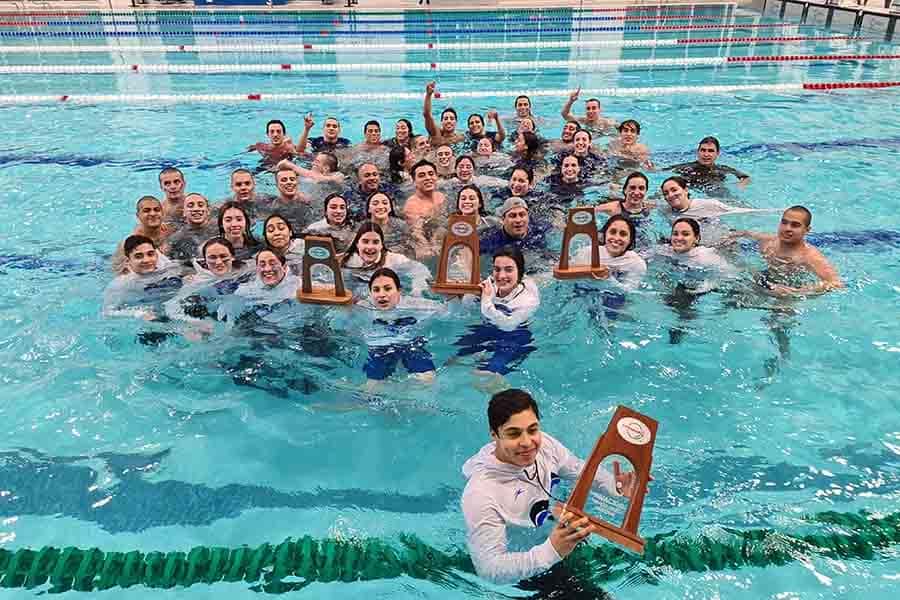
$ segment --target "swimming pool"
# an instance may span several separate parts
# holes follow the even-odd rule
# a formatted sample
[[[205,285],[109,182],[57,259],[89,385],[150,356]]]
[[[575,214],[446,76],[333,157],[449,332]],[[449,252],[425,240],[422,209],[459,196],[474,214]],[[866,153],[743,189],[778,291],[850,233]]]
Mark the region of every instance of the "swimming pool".
[[[133,224],[133,200],[158,190],[157,173],[162,166],[179,165],[192,189],[217,200],[227,196],[230,170],[257,162],[241,149],[263,137],[266,120],[282,118],[295,138],[306,111],[340,117],[346,136],[359,141],[364,121],[377,116],[384,126],[406,116],[421,129],[421,92],[433,76],[449,99],[458,91],[484,91],[485,97],[452,99],[459,112],[512,111],[513,91],[551,90],[557,95],[533,96],[541,130],[557,135],[565,89],[681,87],[689,91],[601,97],[608,116],[638,119],[657,166],[692,160],[697,139],[714,134],[724,143],[721,160],[753,175],[747,189],[729,188],[733,204],[776,209],[800,202],[812,208],[814,231],[840,234],[822,249],[847,281],[847,291],[797,303],[791,316],[774,315],[762,300],[710,293],[699,300],[685,340],[670,345],[669,330],[680,324],[655,277],[612,318],[597,310],[596,294],[569,282],[548,282],[533,330],[538,348],[507,381],[533,391],[545,414],[545,429],[584,456],[618,404],[630,406],[660,421],[652,490],[645,505],[641,534],[722,535],[723,528],[845,534],[849,529],[806,519],[821,512],[890,514],[897,509],[900,438],[898,364],[900,295],[895,188],[900,167],[900,127],[894,90],[819,92],[759,89],[713,94],[704,86],[900,80],[894,61],[702,65],[502,67],[508,61],[693,58],[755,55],[896,54],[894,46],[869,40],[756,45],[697,44],[645,47],[541,47],[539,42],[696,39],[720,36],[721,30],[570,31],[619,25],[560,11],[564,22],[533,20],[534,13],[440,13],[426,35],[421,15],[357,15],[355,23],[315,24],[330,35],[296,34],[303,25],[239,22],[170,26],[194,35],[160,35],[160,25],[72,26],[104,35],[2,37],[2,45],[44,45],[42,52],[2,53],[3,65],[214,64],[358,64],[484,61],[498,63],[491,71],[426,71],[251,74],[4,74],[6,95],[125,94],[115,102],[32,102],[0,106],[0,274],[0,414],[6,424],[0,464],[0,542],[5,549],[75,546],[117,552],[274,545],[288,538],[378,539],[400,549],[403,533],[449,554],[464,548],[460,465],[486,441],[485,393],[473,387],[469,362],[443,364],[432,388],[401,385],[373,398],[347,389],[360,381],[364,353],[356,340],[340,338],[325,347],[307,335],[285,333],[280,346],[221,334],[202,344],[174,338],[156,347],[136,343],[140,322],[101,319],[99,304],[109,277],[107,257]],[[868,559],[800,550],[786,564],[696,571],[631,564],[603,585],[618,597],[893,598],[900,584],[896,546],[887,543]],[[402,597],[461,598],[526,592],[483,583],[461,569],[353,582],[315,582],[295,595],[313,598]],[[140,52],[139,45],[326,43],[535,42],[533,48],[348,50],[344,52]],[[170,589],[128,588],[129,597],[256,597],[249,583],[235,582]],[[437,321],[427,332],[438,363],[447,361],[466,322]],[[202,96],[293,93],[341,95],[333,99],[213,101]],[[835,33],[810,27],[780,26],[734,32],[735,36],[823,36]],[[777,213],[728,217],[727,225],[774,231]],[[234,375],[244,358],[265,357],[251,386],[235,384]],[[103,43],[117,48],[109,53],[50,53],[47,44],[75,47]],[[185,102],[130,100],[129,94],[172,94]],[[205,36],[210,31],[291,31],[273,35]],[[755,25],[776,23],[738,10],[733,22]],[[790,350],[781,358],[774,332],[786,333]],[[67,31],[50,23],[26,31]],[[22,590],[2,590],[0,597],[23,598]],[[668,174],[650,173],[653,190]],[[140,29],[151,35],[115,36]],[[675,26],[668,19],[643,26]],[[378,97],[398,91],[413,97]]]

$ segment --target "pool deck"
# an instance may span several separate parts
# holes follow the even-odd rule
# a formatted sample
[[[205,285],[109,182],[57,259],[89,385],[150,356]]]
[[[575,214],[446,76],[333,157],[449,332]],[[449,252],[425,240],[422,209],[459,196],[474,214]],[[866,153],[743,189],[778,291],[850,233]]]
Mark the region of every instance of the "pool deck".
[[[345,12],[355,10],[370,12],[394,12],[398,10],[429,10],[433,11],[470,10],[482,10],[486,11],[519,8],[583,8],[588,9],[644,5],[648,6],[669,5],[673,6],[722,5],[722,1],[700,0],[694,2],[658,0],[633,0],[629,1],[601,0],[432,0],[430,6],[420,6],[417,0],[361,0],[351,8],[346,7],[346,0],[334,0],[334,4],[324,4],[319,0],[290,0],[284,5],[268,7],[258,5],[232,6],[218,6],[212,5],[208,8],[196,6],[193,2],[162,2],[158,0],[147,0],[146,4],[132,4],[141,0],[67,0],[43,1],[25,0],[0,0],[0,11],[38,12],[47,11],[113,10],[118,11],[143,10],[190,10],[200,12],[207,10],[226,11],[267,10],[276,11],[324,11]],[[749,0],[739,0],[734,4],[745,4]]]

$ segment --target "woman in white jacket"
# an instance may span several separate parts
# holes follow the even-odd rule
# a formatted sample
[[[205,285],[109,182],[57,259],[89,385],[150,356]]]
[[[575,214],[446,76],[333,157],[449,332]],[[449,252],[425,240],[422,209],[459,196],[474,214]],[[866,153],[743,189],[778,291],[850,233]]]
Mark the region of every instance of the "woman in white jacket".
[[[529,320],[540,305],[540,296],[537,286],[531,278],[525,275],[524,254],[517,248],[507,245],[493,254],[493,275],[481,282],[481,295],[480,304],[483,322],[471,327],[455,344],[460,347],[458,357],[483,352],[490,352],[490,357],[478,363],[478,371],[503,375],[512,371],[515,366],[537,348],[532,345],[533,338],[528,326]]]

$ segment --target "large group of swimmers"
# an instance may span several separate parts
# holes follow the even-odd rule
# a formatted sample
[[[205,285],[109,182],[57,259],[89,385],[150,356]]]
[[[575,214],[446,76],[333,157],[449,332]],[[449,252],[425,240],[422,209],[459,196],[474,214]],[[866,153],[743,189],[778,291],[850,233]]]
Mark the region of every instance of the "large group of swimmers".
[[[471,326],[457,342],[459,356],[476,356],[477,373],[500,378],[511,371],[535,350],[529,324],[540,305],[540,288],[546,284],[560,250],[549,246],[552,231],[564,228],[569,207],[592,205],[598,217],[600,267],[592,277],[610,293],[601,301],[606,309],[619,309],[629,293],[645,284],[648,261],[672,264],[667,274],[676,282],[662,299],[688,320],[695,300],[727,279],[743,281],[761,296],[788,298],[820,294],[844,285],[834,267],[804,238],[813,223],[810,211],[799,205],[784,209],[774,234],[729,230],[720,224],[721,216],[755,209],[727,204],[729,178],[746,187],[750,176],[717,162],[721,144],[712,136],[699,140],[695,161],[671,166],[654,165],[650,149],[640,141],[641,125],[632,118],[618,122],[603,115],[599,99],[587,99],[583,117],[571,113],[581,91],[576,89],[561,108],[562,128],[556,137],[548,120],[533,116],[529,97],[516,98],[513,113],[503,119],[495,110],[466,117],[467,128],[460,131],[456,110],[446,107],[436,121],[432,111],[435,83],[426,84],[422,110],[425,132],[417,135],[410,119],[396,120],[393,137],[385,140],[378,120],[366,121],[359,144],[344,137],[339,118],[324,118],[320,136],[311,137],[316,118],[308,113],[295,143],[280,119],[266,123],[267,140],[246,148],[262,156],[257,172],[241,168],[230,173],[231,196],[215,204],[202,194],[189,191],[183,171],[171,166],[158,174],[163,198],[146,195],[137,200],[137,227],[117,248],[111,264],[116,276],[105,293],[104,313],[186,323],[189,334],[201,337],[212,332],[214,322],[269,319],[274,312],[295,310],[307,234],[332,238],[345,282],[356,298],[348,321],[345,309],[327,323],[359,337],[369,349],[363,369],[369,384],[391,377],[400,362],[416,379],[431,380],[437,371],[420,323],[455,306],[472,306]],[[477,221],[485,275],[478,294],[451,301],[427,291],[452,213],[472,216]],[[736,259],[740,236],[754,239],[767,268],[753,270]],[[670,172],[653,199],[645,171]],[[274,177],[275,194],[258,192],[257,178]],[[590,262],[591,248],[583,245],[574,255],[573,263]],[[689,328],[685,325],[670,330],[670,342],[679,343]],[[599,200],[585,192],[603,190]]]

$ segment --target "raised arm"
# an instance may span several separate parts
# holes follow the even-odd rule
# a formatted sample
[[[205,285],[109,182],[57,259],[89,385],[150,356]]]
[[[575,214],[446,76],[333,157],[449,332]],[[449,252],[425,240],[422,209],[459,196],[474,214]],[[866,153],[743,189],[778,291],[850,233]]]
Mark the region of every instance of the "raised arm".
[[[496,145],[499,146],[506,138],[506,133],[505,129],[502,124],[501,120],[496,110],[492,110],[487,113],[487,118],[495,123],[496,129],[497,134],[495,138]]]
[[[435,82],[434,81],[427,83],[423,105],[423,115],[426,129],[431,137],[434,137],[438,135],[438,129],[432,114],[432,99],[435,89]]]
[[[580,85],[575,91],[571,93],[568,99],[565,104],[564,104],[560,113],[562,117],[565,121],[576,120],[576,119],[571,113],[571,109],[573,105],[577,100],[579,96],[580,92]]]
[[[307,142],[309,133],[314,125],[315,124],[312,113],[308,113],[304,118],[304,127],[297,143],[296,150],[298,154],[304,154],[306,151]]]

